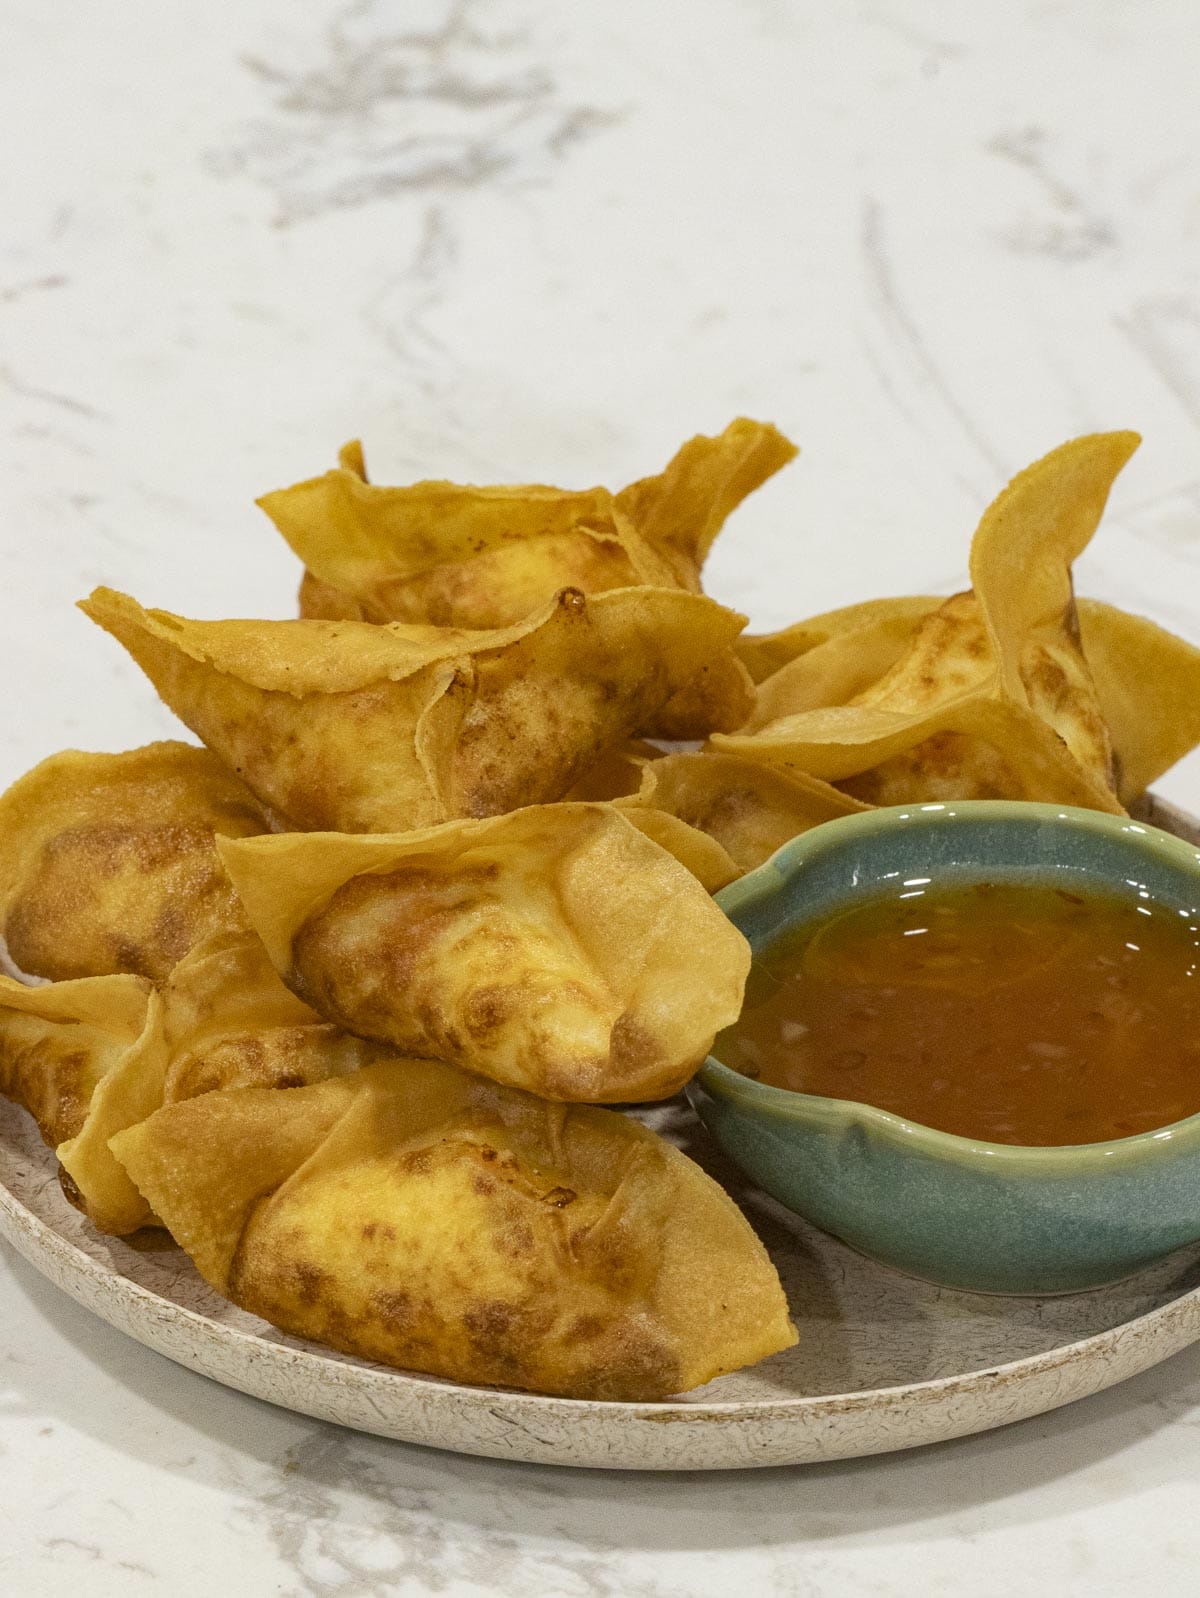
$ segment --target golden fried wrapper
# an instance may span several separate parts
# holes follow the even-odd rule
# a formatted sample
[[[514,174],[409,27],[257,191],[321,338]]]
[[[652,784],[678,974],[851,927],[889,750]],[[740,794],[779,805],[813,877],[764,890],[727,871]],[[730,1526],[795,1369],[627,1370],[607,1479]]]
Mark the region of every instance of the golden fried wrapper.
[[[742,730],[754,731],[786,715],[853,702],[873,687],[912,652],[925,622],[945,606],[947,600],[920,598],[904,609],[882,608],[875,616],[865,616],[856,624],[831,633],[759,683],[753,709]],[[866,612],[874,608],[865,604],[852,609]]]
[[[171,708],[267,803],[301,827],[373,832],[428,826],[453,817],[493,814],[560,797],[605,749],[622,743],[650,723],[674,693],[709,675],[715,684],[745,619],[704,597],[671,589],[631,588],[587,596],[566,589],[538,613],[506,630],[480,633],[415,625],[306,621],[193,621],[142,608],[127,597],[101,588],[81,608],[127,647]]]
[[[730,649],[716,655],[640,729],[658,739],[669,742],[700,741],[713,732],[734,731],[743,726],[754,708],[755,698],[754,686],[747,670]]]
[[[1069,599],[1057,629],[1029,627],[1016,687],[999,671],[983,604],[972,590],[952,598],[925,620],[906,655],[877,683],[860,693],[855,702],[868,717],[872,709],[909,716],[911,729],[923,733],[889,755],[880,750],[871,770],[849,776],[846,790],[875,804],[974,797],[1041,799],[1119,812],[1109,741],[1092,679],[1078,642],[1073,602]]]
[[[618,805],[637,828],[669,851],[699,879],[709,893],[714,894],[742,873],[724,848],[713,838],[681,818],[636,797],[645,784],[644,769],[648,761],[662,759],[663,749],[642,739],[608,752],[594,767],[590,768],[565,797],[569,800],[592,800],[607,801],[629,798],[629,805]]]
[[[53,1148],[76,1135],[82,1126],[96,1085],[144,1030],[150,991],[149,983],[132,976],[89,978],[70,982],[29,985],[0,974],[0,1092],[32,1113],[46,1142]]]
[[[734,645],[735,652],[746,666],[755,684],[761,684],[793,661],[845,634],[878,627],[886,629],[887,624],[897,624],[901,645],[906,644],[921,621],[945,601],[941,596],[900,596],[857,603],[815,616],[769,634],[742,634]],[[890,666],[898,656],[893,656],[880,666],[877,675]]]
[[[1096,531],[1114,480],[1141,442],[1136,432],[1117,432],[1084,437],[1059,448],[1018,475],[985,514],[972,543],[969,572],[1000,675],[1000,694],[1012,704],[1025,706],[1061,737],[1081,767],[1110,793],[1115,793],[1111,748],[1092,679],[1081,646],[1070,568]]]
[[[223,861],[271,958],[284,980],[322,1015],[356,1033],[391,1043],[407,1053],[438,1058],[550,1099],[620,1102],[661,1098],[676,1092],[702,1062],[717,1031],[737,1018],[749,964],[749,946],[685,867],[608,805],[578,803],[535,807],[482,821],[457,821],[420,832],[379,837],[307,833],[221,843]]]
[[[668,699],[661,709],[647,720],[645,731],[664,741],[700,741],[714,731],[734,731],[743,725],[755,707],[754,686],[749,673],[733,651],[724,648],[713,655],[691,681]],[[301,617],[341,620],[370,620],[362,605],[307,573],[301,585]]]
[[[670,754],[644,764],[639,794],[614,801],[638,826],[644,817],[666,812],[711,838],[730,862],[735,877],[759,866],[787,841],[814,826],[869,807],[822,780],[799,773],[788,773],[739,756],[710,752]]]
[[[1112,744],[1119,800],[1126,805],[1200,741],[1200,651],[1149,621],[1094,600],[1079,598],[1076,603],[1083,653],[1093,679],[1101,714]],[[755,709],[744,730],[753,731],[782,716],[849,702],[884,675],[911,644],[924,621],[948,602],[919,595],[910,599],[873,601],[800,623],[778,634],[738,638],[735,648],[759,680]],[[578,796],[613,797],[636,790],[630,776],[636,761],[620,762],[619,752],[609,770],[610,793]],[[936,635],[956,612],[970,616],[976,639],[982,623],[972,597],[956,595],[942,618],[929,629]],[[912,792],[900,783],[896,789],[909,799]],[[885,791],[882,782],[874,778],[876,795]]]
[[[131,1124],[161,1104],[161,1036],[159,1000],[147,981],[132,975],[117,975],[30,986],[0,976],[0,1092],[31,1112],[45,1141],[54,1148],[69,1179],[66,1190],[101,1231],[121,1232],[135,1229],[150,1219],[149,1209],[104,1144],[91,1135],[89,1125],[101,1105],[121,1127]]]
[[[102,1232],[126,1233],[155,1222],[149,1208],[109,1149],[109,1140],[163,1106],[215,1090],[251,1087],[291,1088],[350,1073],[393,1052],[332,1027],[282,985],[257,936],[249,931],[214,933],[178,963],[161,992],[149,994],[147,985],[132,977],[105,978],[24,990],[43,997],[24,1004],[52,1004],[73,1014],[71,994],[90,990],[94,1029],[56,1027],[38,1050],[26,1053],[17,1097],[30,1106],[31,1095],[69,1100],[73,1110],[68,1122],[59,1116],[48,1132],[71,1138],[56,1149],[89,1217]],[[0,1009],[0,1054],[14,1024]]]
[[[302,619],[370,621],[374,619],[367,613],[367,607],[346,593],[319,579],[312,573],[306,571],[302,578],[299,593],[299,614]]]
[[[1137,444],[1136,434],[1092,435],[1063,446],[1017,476],[984,515],[972,545],[973,592],[956,596],[924,619],[907,649],[884,674],[844,703],[811,704],[812,672],[805,664],[831,645],[821,645],[775,675],[801,684],[801,704],[793,711],[779,682],[770,678],[758,689],[761,709],[749,731],[733,736],[713,735],[714,748],[832,780],[863,801],[880,804],[968,797],[1005,797],[1079,804],[1119,813],[1109,744],[1094,685],[1079,642],[1069,565],[1095,530],[1113,480]],[[912,618],[892,617],[902,628]]]
[[[163,1033],[169,1059],[163,1077],[162,1102],[170,1104],[211,1091],[246,1087],[293,1088],[344,1075],[390,1054],[386,1049],[333,1027],[282,983],[258,935],[250,932],[218,935],[197,948],[177,967],[163,993]]]
[[[214,830],[238,837],[267,830],[267,818],[249,790],[208,750],[176,742],[162,742],[115,755],[66,751],[44,760],[0,796],[0,912],[3,934],[15,964],[26,973],[57,980],[130,972],[161,981],[189,948],[215,930],[246,925],[215,851]]]
[[[677,585],[699,592],[701,570],[715,539],[731,512],[750,494],[796,456],[797,448],[772,425],[739,417],[715,438],[699,435],[682,446],[662,473],[638,481],[621,491],[614,500],[615,524],[628,541],[631,527],[658,560],[666,562]]]
[[[896,718],[878,715],[856,726],[856,732],[870,740],[857,751],[860,760],[869,746],[875,756],[869,769],[840,781],[840,788],[865,802],[879,806],[970,798],[1014,798],[1092,808],[1112,813],[1123,813],[1114,793],[1077,764],[1054,729],[1023,708],[986,696],[970,697],[920,718],[906,720],[901,735],[895,732]]]
[[[593,1399],[652,1400],[680,1392],[789,1346],[797,1340],[778,1278],[757,1238],[731,1199],[692,1162],[632,1120],[599,1108],[555,1106],[432,1061],[401,1060],[311,1087],[210,1094],[168,1107],[113,1139],[114,1153],[211,1285],[234,1302],[285,1330],[358,1356],[455,1380]]]
[[[786,841],[811,827],[838,816],[870,808],[828,783],[801,773],[789,773],[740,757],[707,751],[666,753],[650,742],[636,741],[611,752],[579,781],[569,798],[612,800],[631,822],[674,854],[713,893],[764,861]]]
[[[573,492],[539,485],[485,488],[426,481],[407,487],[381,487],[367,483],[360,446],[347,446],[335,471],[262,497],[258,502],[307,568],[301,613],[338,620],[351,616],[374,622],[401,621],[478,629],[503,628],[518,622],[566,586],[592,593],[639,584],[678,586],[698,593],[700,567],[720,527],[738,503],[796,454],[793,446],[771,426],[739,418],[717,438],[698,437],[684,445],[662,474],[636,482],[615,496],[602,487]]]
[[[666,810],[631,802],[627,807],[619,802],[615,805],[639,831],[669,853],[696,878],[711,896],[742,874],[742,870],[717,838]]]
[[[1127,806],[1200,742],[1200,650],[1150,621],[1099,601],[1079,599],[1078,610],[1082,646],[1095,682],[1100,708],[1112,742],[1121,802]]]
[[[640,571],[613,526],[612,496],[603,488],[574,492],[538,486],[476,488],[428,481],[402,488],[378,487],[342,466],[319,477],[267,495],[258,502],[308,569],[300,595],[303,616],[355,615],[370,622],[402,621],[483,630],[509,626],[539,608],[563,586],[593,593],[649,581],[660,587],[672,584],[666,566]]]

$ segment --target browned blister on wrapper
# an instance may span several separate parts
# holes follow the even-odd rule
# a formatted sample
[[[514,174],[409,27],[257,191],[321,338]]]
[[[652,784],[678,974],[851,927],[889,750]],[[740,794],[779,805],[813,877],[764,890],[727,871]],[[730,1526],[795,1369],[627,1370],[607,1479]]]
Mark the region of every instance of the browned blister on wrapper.
[[[251,792],[208,750],[177,742],[163,742],[116,754],[64,751],[41,762],[0,796],[0,915],[3,935],[15,966],[31,975],[60,980],[129,972],[161,981],[190,948],[214,932],[244,927],[241,911],[215,851],[214,832],[240,837],[267,830],[268,820]]]

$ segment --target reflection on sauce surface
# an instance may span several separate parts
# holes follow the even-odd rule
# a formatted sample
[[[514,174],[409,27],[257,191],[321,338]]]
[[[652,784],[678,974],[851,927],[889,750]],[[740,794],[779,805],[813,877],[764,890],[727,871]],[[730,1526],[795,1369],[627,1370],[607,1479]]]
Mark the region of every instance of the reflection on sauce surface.
[[[796,1091],[864,1102],[943,1131],[1001,1143],[1052,1146],[1102,1141],[1160,1128],[1200,1110],[1200,917],[1152,899],[1138,884],[1128,884],[1126,899],[1064,874],[1064,887],[988,884],[960,886],[910,878],[894,898],[869,901],[801,931],[760,954],[752,971],[742,1019],[718,1039],[713,1052],[721,1062],[757,1080]]]

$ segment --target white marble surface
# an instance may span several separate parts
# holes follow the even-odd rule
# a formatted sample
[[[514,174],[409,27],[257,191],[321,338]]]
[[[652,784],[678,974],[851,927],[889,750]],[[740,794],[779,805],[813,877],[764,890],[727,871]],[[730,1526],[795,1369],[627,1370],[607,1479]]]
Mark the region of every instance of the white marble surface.
[[[168,733],[171,722],[118,651],[69,606],[96,581],[193,614],[287,614],[296,572],[251,497],[327,464],[340,440],[362,430],[375,473],[616,482],[656,467],[682,438],[741,411],[772,418],[801,443],[802,460],[742,511],[713,556],[710,587],[769,626],[863,595],[959,586],[974,517],[1009,473],[1070,434],[1133,425],[1146,437],[1080,570],[1080,588],[1144,610],[1200,641],[1200,100],[1195,91],[1200,22],[1192,0],[832,4],[806,0],[371,0],[221,5],[11,0],[0,11],[0,666],[6,682],[0,780],[64,744],[118,748]],[[2,1513],[0,1591],[53,1595],[647,1594],[1189,1593],[1195,1591],[1200,1349],[1073,1410],[921,1455],[749,1477],[619,1478],[475,1462],[342,1434],[223,1391],[124,1341],[6,1254],[0,1264]],[[1200,810],[1200,760],[1160,786]]]

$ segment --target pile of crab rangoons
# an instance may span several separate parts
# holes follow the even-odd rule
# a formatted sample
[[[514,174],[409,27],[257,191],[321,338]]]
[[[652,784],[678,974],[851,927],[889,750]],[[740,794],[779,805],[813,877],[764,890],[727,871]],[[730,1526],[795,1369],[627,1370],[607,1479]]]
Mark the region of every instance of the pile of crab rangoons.
[[[373,1360],[454,1379],[584,1397],[658,1399],[774,1353],[797,1338],[775,1270],[737,1206],[696,1164],[614,1105],[660,1100],[678,1092],[740,1009],[750,950],[710,896],[803,830],[875,804],[996,796],[1122,810],[1200,738],[1200,652],[1146,620],[1073,596],[1071,564],[1090,539],[1136,435],[1099,434],[1065,445],[1017,477],[985,514],[971,545],[969,591],[860,603],[765,636],[742,637],[744,618],[700,592],[702,561],[731,509],[796,453],[774,427],[739,419],[717,438],[693,438],[663,471],[621,490],[369,484],[357,444],[325,475],[266,496],[262,506],[305,565],[300,620],[186,620],[102,588],[82,608],[124,646],[203,747],[168,741],[121,754],[60,753],[36,767],[0,800],[0,917],[14,970],[42,984],[0,978],[0,1088],[31,1111],[60,1161],[65,1192],[105,1232],[164,1226],[219,1293],[285,1330]]]

